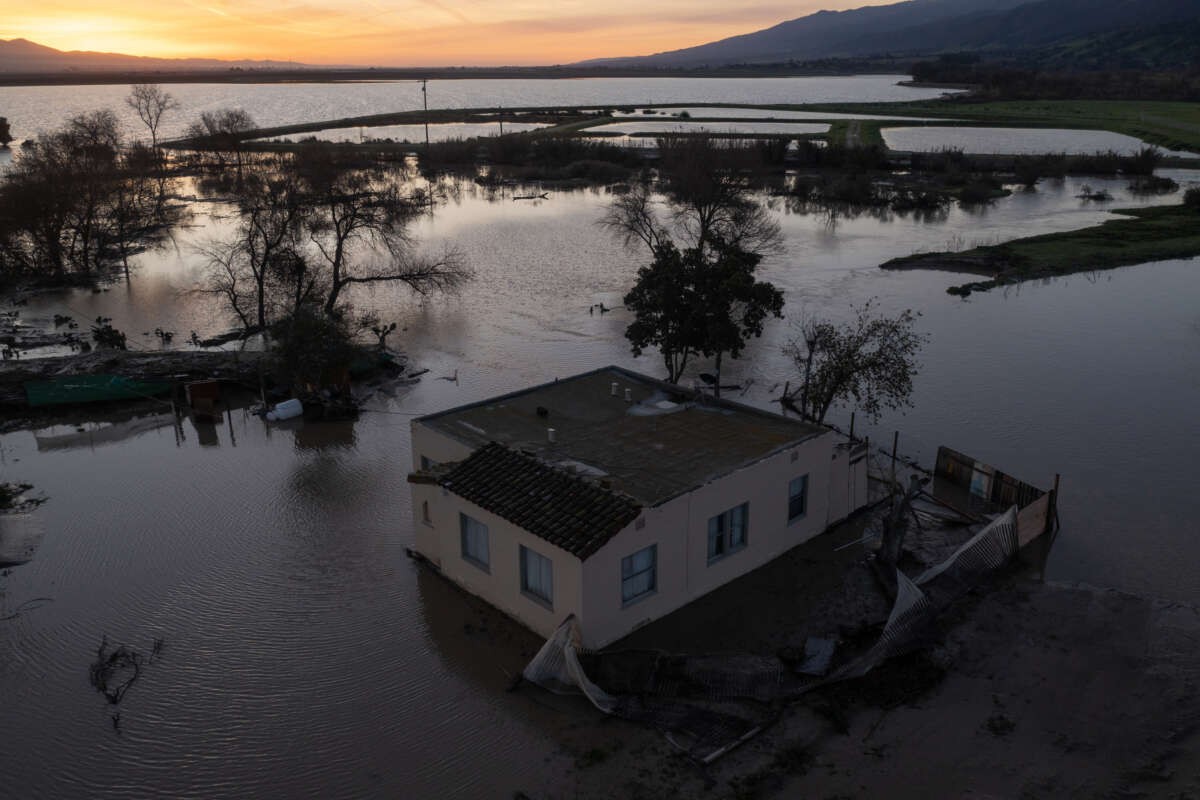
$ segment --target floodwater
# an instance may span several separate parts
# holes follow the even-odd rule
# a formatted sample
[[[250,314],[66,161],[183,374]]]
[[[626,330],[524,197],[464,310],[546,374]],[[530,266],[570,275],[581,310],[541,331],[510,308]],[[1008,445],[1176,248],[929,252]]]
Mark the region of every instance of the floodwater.
[[[539,106],[606,106],[648,103],[730,102],[756,104],[789,104],[839,102],[884,102],[928,99],[940,96],[946,91],[899,86],[905,75],[868,75],[846,77],[710,78],[465,79],[428,81],[428,104],[431,109],[462,108],[509,108]],[[171,84],[163,87],[179,100],[181,108],[163,119],[163,137],[180,136],[187,125],[198,119],[201,112],[230,107],[245,108],[261,126],[275,126],[347,117],[422,109],[421,83],[415,81],[380,81],[355,83],[221,84]],[[57,127],[76,114],[107,107],[117,113],[129,135],[142,135],[143,129],[133,112],[124,105],[128,85],[0,87],[0,115],[9,118],[13,136],[20,140]]]
[[[595,133],[645,134],[666,133],[709,133],[718,135],[731,133],[792,135],[801,134],[817,134],[829,132],[830,125],[821,123],[767,122],[731,122],[727,123],[707,122],[689,122],[672,119],[660,120],[635,120],[615,122],[593,127],[586,130]]]
[[[282,138],[286,140],[299,141],[313,137],[321,141],[338,142],[357,142],[369,140],[391,140],[397,142],[424,142],[426,130],[425,125],[387,125],[335,128],[292,134],[282,137],[273,137],[269,140]],[[498,123],[441,123],[428,125],[428,133],[431,141],[443,141],[448,139],[499,136],[502,128],[505,134],[532,131],[547,127],[547,124],[505,122],[502,126]]]
[[[1081,155],[1112,151],[1124,154],[1133,154],[1150,145],[1134,137],[1109,131],[1035,128],[931,127],[891,127],[881,130],[885,143],[890,149],[914,152],[930,152],[947,149],[955,149],[974,154],[1029,154],[1062,153]],[[1194,154],[1186,152],[1163,150],[1164,154],[1191,158]]]
[[[551,193],[549,200],[523,201],[464,182],[448,203],[416,222],[412,232],[431,249],[453,242],[468,256],[478,276],[456,296],[418,300],[394,287],[356,294],[353,299],[401,325],[393,340],[429,373],[413,388],[378,394],[357,423],[267,425],[237,409],[215,426],[143,420],[103,436],[104,421],[0,435],[2,477],[33,483],[51,499],[33,516],[45,533],[33,560],[0,576],[0,618],[38,597],[54,601],[0,624],[0,736],[5,789],[15,797],[276,796],[512,797],[514,790],[557,797],[573,757],[564,752],[571,725],[590,718],[555,711],[503,688],[538,642],[506,622],[482,619],[476,604],[408,561],[403,549],[411,543],[409,420],[414,416],[612,363],[660,375],[654,356],[632,357],[623,336],[627,313],[588,314],[589,304],[617,307],[646,254],[628,250],[596,224],[611,196],[604,190]],[[1063,530],[1047,570],[1052,579],[1084,581],[1189,602],[1200,602],[1192,466],[1200,446],[1200,309],[1195,260],[1142,265],[954,298],[944,288],[972,278],[940,272],[883,272],[878,263],[914,251],[954,248],[1094,224],[1122,205],[1178,202],[1178,195],[1133,198],[1121,180],[1087,180],[1116,197],[1111,205],[1080,201],[1081,180],[1067,178],[974,210],[953,209],[944,216],[800,213],[772,200],[787,238],[786,253],[764,263],[761,275],[786,291],[788,321],[775,321],[726,372],[726,381],[749,384],[739,399],[764,407],[797,372],[779,353],[803,314],[845,317],[853,306],[876,296],[883,312],[916,309],[929,336],[911,410],[859,428],[882,445],[899,429],[901,452],[930,462],[938,444],[950,445],[1042,486],[1061,472]],[[174,246],[143,255],[129,284],[32,300],[22,315],[110,316],[138,347],[151,347],[153,327],[210,335],[229,324],[210,300],[186,293],[203,275],[192,245],[222,231],[227,206],[199,203],[194,227],[179,232]],[[122,702],[118,736],[105,701],[88,686],[87,669],[104,635],[147,651],[159,636],[166,647]],[[1198,172],[1166,171],[1183,185],[1200,181]]]
[[[930,118],[888,116],[771,109],[767,108],[750,108],[730,106],[690,106],[688,107],[663,107],[650,109],[614,110],[613,116],[646,118],[656,116],[679,116],[685,112],[692,118],[732,118],[755,119],[805,120],[849,119],[870,120],[904,120],[925,121]]]

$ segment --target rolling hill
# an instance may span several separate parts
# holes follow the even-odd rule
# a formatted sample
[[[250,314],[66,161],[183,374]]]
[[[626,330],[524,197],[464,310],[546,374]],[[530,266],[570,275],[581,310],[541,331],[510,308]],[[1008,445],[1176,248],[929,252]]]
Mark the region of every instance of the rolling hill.
[[[690,48],[640,57],[594,60],[581,63],[591,66],[650,67],[692,67],[781,62],[876,55],[922,56],[947,52],[1016,52],[1036,50],[1090,37],[1123,35],[1126,41],[1137,32],[1160,26],[1200,21],[1200,0],[986,0],[910,0],[900,3],[835,12],[823,11],[758,31]]]
[[[0,40],[0,73],[42,73],[72,71],[171,71],[221,69],[293,69],[307,66],[293,62],[203,59],[194,58],[178,59],[147,58],[121,54],[83,51],[62,51],[19,38],[10,40]]]

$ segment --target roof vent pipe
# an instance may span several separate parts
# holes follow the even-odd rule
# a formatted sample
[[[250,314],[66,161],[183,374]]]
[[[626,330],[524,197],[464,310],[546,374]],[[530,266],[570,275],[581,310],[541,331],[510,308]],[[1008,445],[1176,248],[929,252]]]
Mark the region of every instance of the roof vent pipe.
[[[547,435],[549,443],[556,443],[556,428],[547,428]]]
[[[625,390],[625,402],[632,402],[632,394],[631,389],[627,388]]]
[[[613,396],[618,396],[618,382],[613,381],[611,384],[610,395]]]

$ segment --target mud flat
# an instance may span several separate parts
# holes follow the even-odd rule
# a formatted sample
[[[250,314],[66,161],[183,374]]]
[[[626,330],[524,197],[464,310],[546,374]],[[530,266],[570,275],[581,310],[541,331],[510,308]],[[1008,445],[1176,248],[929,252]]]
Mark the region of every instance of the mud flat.
[[[586,798],[611,797],[614,786],[626,797],[734,798],[969,797],[1078,798],[1155,796],[1192,798],[1200,788],[1200,753],[1194,732],[1200,722],[1200,702],[1193,691],[1200,669],[1195,639],[1200,635],[1200,609],[1087,586],[1047,584],[1011,576],[965,604],[944,625],[939,643],[926,653],[896,659],[835,694],[816,697],[787,711],[780,723],[708,768],[697,768],[656,733],[599,717],[575,736],[575,766],[555,789]],[[696,653],[720,643],[697,641]],[[529,798],[560,796],[530,792]]]

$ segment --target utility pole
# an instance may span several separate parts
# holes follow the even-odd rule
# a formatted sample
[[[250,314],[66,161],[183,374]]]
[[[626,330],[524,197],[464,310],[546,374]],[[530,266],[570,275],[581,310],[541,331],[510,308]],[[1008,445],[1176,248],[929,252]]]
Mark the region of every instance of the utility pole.
[[[801,413],[802,419],[808,419],[808,395],[811,373],[812,362],[817,341],[815,336],[810,336],[806,338],[806,344],[808,351],[808,356],[806,363],[803,389],[801,403]]]
[[[425,115],[424,119],[425,139],[426,148],[428,149],[429,145],[429,127],[428,116],[427,93],[427,79],[421,79],[423,99],[423,104]]]

